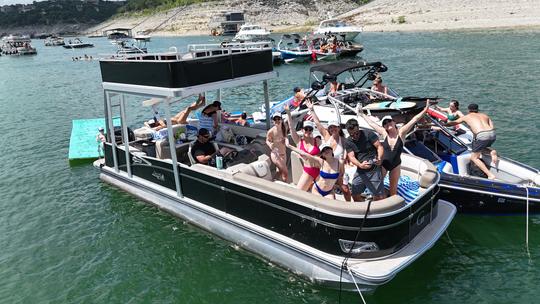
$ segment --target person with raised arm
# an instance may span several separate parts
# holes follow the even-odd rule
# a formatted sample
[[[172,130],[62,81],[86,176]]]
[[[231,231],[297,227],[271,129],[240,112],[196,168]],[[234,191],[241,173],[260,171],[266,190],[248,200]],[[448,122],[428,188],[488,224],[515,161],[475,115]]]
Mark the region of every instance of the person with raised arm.
[[[313,135],[315,124],[310,121],[303,121],[303,133],[302,138],[298,135],[293,125],[289,106],[286,104],[285,109],[287,114],[289,127],[292,139],[297,147],[301,150],[313,156],[318,155],[320,151],[319,148],[320,143]],[[310,159],[306,159],[303,170],[303,172],[298,182],[297,188],[306,191],[310,189],[314,181],[319,175],[319,167]]]
[[[403,151],[405,139],[407,135],[413,127],[423,116],[427,111],[430,105],[430,101],[428,98],[425,108],[420,113],[416,115],[408,122],[403,126],[398,129],[395,122],[391,116],[386,116],[381,119],[381,127],[359,109],[357,109],[358,114],[379,134],[384,138],[382,144],[384,151],[384,155],[382,161],[382,178],[384,179],[388,171],[390,184],[389,191],[390,195],[397,195],[397,190],[400,174],[401,176],[401,154]]]
[[[291,145],[287,141],[287,147],[299,154],[307,161],[308,161],[319,169],[319,174],[313,182],[313,186],[310,191],[314,194],[335,199],[334,189],[336,185],[341,186],[344,172],[343,161],[335,157],[334,158],[332,147],[327,144],[322,144],[320,147],[320,152],[318,156],[313,155],[303,150],[297,148]]]
[[[344,144],[346,139],[345,138],[339,122],[337,120],[333,120],[327,123],[327,129],[322,125],[314,109],[313,103],[309,100],[305,102],[307,106],[310,111],[310,114],[314,122],[322,136],[322,144],[328,144],[333,150],[333,156],[343,161],[347,160]],[[341,183],[343,195],[346,201],[351,201],[351,195],[350,190],[347,183]]]

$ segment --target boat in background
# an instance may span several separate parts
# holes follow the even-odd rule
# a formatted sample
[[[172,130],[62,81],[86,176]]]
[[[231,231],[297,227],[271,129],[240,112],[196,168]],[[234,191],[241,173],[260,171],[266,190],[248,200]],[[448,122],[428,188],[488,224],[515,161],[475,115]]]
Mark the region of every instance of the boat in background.
[[[73,39],[69,39],[68,42],[63,45],[64,48],[68,49],[72,49],[87,48],[94,47],[94,44],[90,43],[86,43],[84,42],[79,38],[75,38]]]
[[[343,40],[343,36],[337,35],[329,35],[319,36],[313,37],[310,44],[312,49],[315,54],[318,61],[323,60],[333,60],[350,57],[355,57],[359,53],[363,51],[363,45],[350,41]]]
[[[235,41],[265,41],[270,40],[270,36],[271,32],[262,27],[258,25],[249,24],[245,24],[240,27],[240,29],[233,39]]]
[[[37,55],[37,49],[31,46],[31,39],[27,36],[10,35],[2,38],[2,45],[0,48],[2,53],[6,55]]]
[[[326,35],[331,34],[343,36],[344,41],[354,41],[357,37],[362,31],[362,28],[357,26],[351,26],[342,21],[335,19],[327,19],[320,22],[319,26],[314,32],[315,35]]]
[[[223,36],[233,36],[237,34],[241,26],[245,24],[244,11],[222,11],[222,12],[212,17],[211,21],[209,22],[209,26],[211,30],[211,35],[214,36],[222,35]]]
[[[145,54],[148,52],[147,49],[147,44],[148,40],[147,39],[143,37],[144,38],[135,38],[131,40],[122,40],[118,41],[117,46],[118,48],[117,53],[118,55],[133,54]]]
[[[135,39],[139,41],[150,42],[151,40],[151,35],[150,35],[145,31],[140,31],[134,36],[134,40]]]
[[[201,57],[206,57],[212,55],[234,53],[258,50],[272,50],[272,61],[274,65],[282,63],[281,53],[274,50],[272,41],[246,42],[237,42],[233,41],[229,42],[225,41],[219,44],[192,44],[188,45],[187,50],[190,55],[194,58]]]
[[[44,45],[47,46],[61,46],[65,45],[65,43],[64,38],[56,36],[51,36],[47,38],[46,38],[44,42]]]
[[[276,49],[281,53],[282,58],[286,63],[297,62],[306,62],[311,61],[317,59],[313,53],[309,48],[308,42],[306,37],[302,38],[299,34],[294,33],[292,34],[284,34],[279,41]]]

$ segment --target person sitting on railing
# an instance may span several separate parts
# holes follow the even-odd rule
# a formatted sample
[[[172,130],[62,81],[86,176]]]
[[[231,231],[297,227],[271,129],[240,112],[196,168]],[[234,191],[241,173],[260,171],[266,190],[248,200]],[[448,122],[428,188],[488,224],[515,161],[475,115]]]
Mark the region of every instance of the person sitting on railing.
[[[397,195],[398,184],[401,173],[401,154],[404,148],[405,138],[409,132],[414,126],[423,116],[427,111],[430,105],[430,101],[428,98],[425,108],[402,127],[398,129],[394,121],[391,116],[386,116],[382,118],[381,123],[382,127],[373,121],[358,108],[358,114],[379,134],[385,138],[382,144],[384,151],[382,162],[382,180],[385,177],[387,172],[389,173],[389,191],[390,195]]]
[[[199,94],[197,101],[193,103],[185,109],[181,111],[177,114],[175,116],[171,117],[171,122],[174,124],[188,124],[187,118],[188,119],[191,112],[196,110],[205,105],[205,96],[201,94]]]
[[[329,197],[335,199],[334,187],[338,185],[339,187],[342,183],[344,171],[343,161],[333,156],[333,148],[328,144],[323,144],[319,147],[320,152],[318,156],[313,155],[303,150],[297,148],[291,145],[287,142],[287,147],[299,154],[305,159],[319,168],[319,174],[313,182],[313,186],[311,187],[311,191],[313,194],[317,194],[324,197]]]
[[[305,97],[305,93],[303,89],[299,87],[295,87],[293,90],[294,94],[293,100],[291,102],[291,106],[294,108],[296,108],[300,106]]]
[[[250,124],[249,123],[247,119],[247,113],[245,112],[243,112],[240,117],[235,122],[235,124],[242,126],[249,127]]]
[[[374,80],[373,79],[371,90],[382,93],[388,95],[388,87],[382,84],[382,77],[379,75],[378,74]]]

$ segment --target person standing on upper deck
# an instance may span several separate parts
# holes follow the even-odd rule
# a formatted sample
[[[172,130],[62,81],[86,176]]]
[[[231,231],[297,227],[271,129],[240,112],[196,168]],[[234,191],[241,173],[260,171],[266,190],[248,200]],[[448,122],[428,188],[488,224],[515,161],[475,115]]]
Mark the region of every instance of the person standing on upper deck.
[[[472,143],[471,161],[486,174],[489,179],[495,179],[496,175],[492,174],[480,158],[482,152],[492,145],[496,139],[496,135],[494,125],[489,116],[483,113],[479,113],[479,108],[477,104],[473,103],[468,106],[469,113],[453,121],[449,121],[446,125],[451,126],[461,123],[466,123],[473,133],[474,137]],[[492,166],[496,166],[498,162],[498,157],[496,149],[491,149],[490,153],[492,162]]]

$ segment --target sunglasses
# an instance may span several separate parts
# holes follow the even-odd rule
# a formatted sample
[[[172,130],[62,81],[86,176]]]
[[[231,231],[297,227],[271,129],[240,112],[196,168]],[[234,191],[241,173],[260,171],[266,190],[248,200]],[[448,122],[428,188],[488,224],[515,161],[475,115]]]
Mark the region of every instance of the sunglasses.
[[[207,139],[211,138],[210,137],[210,135],[200,135],[200,137]]]
[[[311,127],[304,127],[303,130],[307,132],[312,132],[313,130],[313,128]]]
[[[280,117],[275,117],[274,116],[273,121],[277,121],[283,119]]]
[[[383,126],[388,124],[389,123],[393,122],[393,120],[387,120],[389,119],[386,120],[383,122]]]

